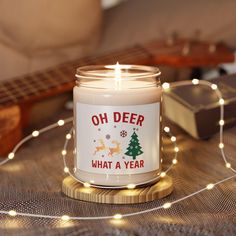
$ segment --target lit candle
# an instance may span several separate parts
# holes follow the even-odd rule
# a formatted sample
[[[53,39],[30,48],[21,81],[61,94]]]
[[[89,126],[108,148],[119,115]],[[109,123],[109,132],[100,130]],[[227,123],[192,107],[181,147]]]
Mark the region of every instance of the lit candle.
[[[76,75],[77,79],[77,86],[74,87],[74,100],[75,150],[75,175],[82,181],[99,185],[109,186],[134,185],[151,179],[160,174],[160,124],[161,112],[160,108],[161,98],[161,89],[159,77],[160,72],[156,67],[123,65],[116,64],[107,66],[87,66],[79,68]]]

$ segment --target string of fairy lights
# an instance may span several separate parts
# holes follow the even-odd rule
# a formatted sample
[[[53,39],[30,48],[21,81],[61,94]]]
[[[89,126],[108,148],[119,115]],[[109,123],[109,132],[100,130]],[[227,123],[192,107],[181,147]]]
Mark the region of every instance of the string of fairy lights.
[[[179,149],[176,142],[176,137],[172,135],[172,134],[169,127],[165,127],[164,130],[170,138],[174,146],[174,153],[175,151],[174,157],[170,166],[164,171],[163,171],[155,177],[147,181],[140,182],[137,184],[135,184],[131,183],[127,185],[113,186],[106,186],[96,185],[93,179],[89,184],[88,182],[84,182],[79,179],[72,173],[67,165],[66,159],[68,142],[72,137],[73,128],[72,127],[70,131],[67,135],[66,133],[66,139],[65,141],[63,150],[61,152],[63,158],[64,168],[64,172],[69,174],[72,178],[84,185],[84,187],[91,187],[107,189],[125,189],[125,188],[129,189],[133,189],[139,186],[141,186],[156,181],[161,178],[165,177],[168,172],[170,171],[173,166],[177,164],[177,157],[179,150]],[[76,171],[75,167],[74,169],[74,173]],[[161,159],[161,163],[163,160],[164,159]]]
[[[171,85],[168,83],[163,83],[162,88],[166,92],[171,88],[178,86],[184,86],[192,84],[196,86],[200,84],[207,86],[214,90],[219,100],[218,100],[220,107],[220,118],[219,123],[220,131],[220,135],[218,147],[220,149],[222,158],[224,162],[226,168],[232,171],[233,175],[230,176],[214,183],[209,183],[204,187],[199,190],[192,193],[181,198],[175,200],[171,202],[167,202],[162,205],[144,210],[128,213],[121,214],[117,213],[113,215],[99,216],[75,216],[65,215],[59,216],[57,215],[35,214],[24,212],[18,212],[13,209],[7,211],[3,210],[0,210],[0,214],[8,215],[13,217],[16,216],[34,217],[50,219],[56,219],[65,221],[72,220],[95,220],[112,219],[119,220],[122,218],[129,217],[146,213],[154,211],[161,209],[167,209],[176,204],[184,200],[197,195],[202,192],[212,190],[216,186],[232,179],[236,177],[236,170],[232,167],[230,162],[229,162],[224,150],[225,148],[223,140],[223,128],[225,123],[224,118],[224,106],[225,102],[223,98],[221,93],[216,84],[211,83],[208,81],[194,79],[191,81],[182,81],[175,83]],[[61,154],[63,159],[64,167],[64,172],[68,174],[77,181],[83,184],[85,188],[95,187],[98,188],[107,188],[111,189],[120,188],[134,189],[140,185],[151,183],[157,179],[165,177],[172,167],[178,163],[177,157],[179,150],[179,148],[176,141],[176,137],[171,133],[170,128],[166,126],[163,131],[169,136],[171,141],[173,145],[174,156],[170,165],[166,170],[161,172],[158,176],[146,182],[139,183],[135,185],[131,183],[127,185],[123,186],[113,187],[104,187],[91,183],[84,182],[78,179],[73,173],[70,169],[66,162],[68,142],[72,139],[73,128],[66,134],[65,139],[64,145]],[[62,120],[43,128],[39,130],[34,130],[32,133],[21,140],[8,155],[5,159],[0,162],[0,166],[6,163],[14,158],[16,153],[21,146],[28,141],[34,138],[36,138],[43,133],[58,127],[64,126],[64,125],[73,121],[73,117],[72,117]]]

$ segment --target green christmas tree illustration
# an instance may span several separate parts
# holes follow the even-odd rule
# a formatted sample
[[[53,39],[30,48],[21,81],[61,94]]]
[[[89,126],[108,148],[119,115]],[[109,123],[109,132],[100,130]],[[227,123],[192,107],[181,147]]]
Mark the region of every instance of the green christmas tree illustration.
[[[133,160],[135,160],[137,156],[142,154],[143,153],[142,148],[139,143],[138,136],[135,132],[133,132],[129,145],[125,153],[125,155],[132,156],[133,158]]]

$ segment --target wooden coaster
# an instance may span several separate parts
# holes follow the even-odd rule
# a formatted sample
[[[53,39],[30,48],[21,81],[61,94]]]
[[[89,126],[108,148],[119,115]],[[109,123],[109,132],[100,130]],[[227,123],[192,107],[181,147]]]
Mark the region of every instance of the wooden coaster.
[[[173,185],[172,178],[168,176],[160,179],[160,181],[152,185],[144,187],[133,189],[132,190],[128,189],[111,190],[107,189],[102,189],[91,187],[85,187],[80,183],[75,180],[71,176],[64,178],[62,185],[62,189],[63,193],[72,198],[84,201],[113,204],[129,204],[142,203],[151,201],[162,198],[170,194],[173,190]]]

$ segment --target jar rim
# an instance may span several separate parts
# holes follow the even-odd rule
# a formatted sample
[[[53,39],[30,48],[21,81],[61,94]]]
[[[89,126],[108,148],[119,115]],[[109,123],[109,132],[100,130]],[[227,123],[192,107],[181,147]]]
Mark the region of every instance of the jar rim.
[[[75,76],[77,79],[81,79],[102,80],[100,79],[107,80],[114,79],[115,75],[115,69],[116,65],[90,65],[88,66],[84,66],[77,68]],[[153,77],[158,77],[162,74],[161,73],[158,67],[152,66],[139,65],[135,65],[119,64],[119,67],[121,71],[124,76],[120,78],[121,80],[125,79],[126,80],[135,80]]]

